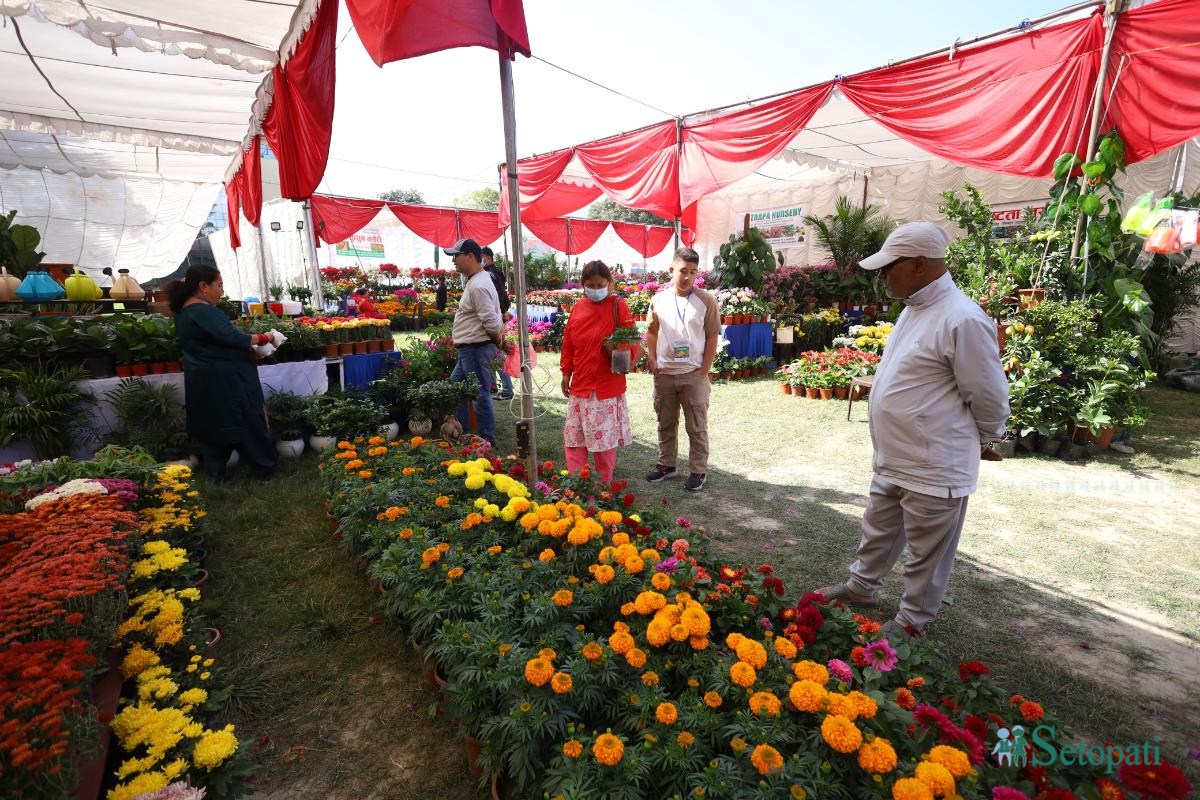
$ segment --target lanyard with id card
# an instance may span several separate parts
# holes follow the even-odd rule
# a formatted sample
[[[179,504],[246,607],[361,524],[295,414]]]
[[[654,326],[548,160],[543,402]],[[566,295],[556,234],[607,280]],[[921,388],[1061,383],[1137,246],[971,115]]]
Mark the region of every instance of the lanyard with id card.
[[[691,343],[689,338],[675,338],[670,344],[672,361],[678,363],[690,363],[690,355]],[[681,335],[686,336],[687,332],[686,313],[690,303],[691,292],[684,299],[682,309],[679,304],[679,296],[674,296],[675,309],[680,323]]]

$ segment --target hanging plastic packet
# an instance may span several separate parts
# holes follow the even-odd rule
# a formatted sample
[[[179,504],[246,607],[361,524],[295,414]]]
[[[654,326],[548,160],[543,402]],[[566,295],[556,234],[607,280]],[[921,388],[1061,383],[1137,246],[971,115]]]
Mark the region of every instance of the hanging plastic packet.
[[[1200,224],[1200,210],[1194,209],[1173,210],[1173,214],[1180,214],[1180,243],[1181,249],[1188,249],[1197,243]]]
[[[1125,233],[1133,233],[1138,231],[1147,215],[1151,212],[1154,200],[1153,193],[1149,192],[1139,196],[1133,205],[1127,212],[1121,223],[1121,230]]]
[[[1140,226],[1134,231],[1143,236],[1151,236],[1162,222],[1167,219],[1173,206],[1173,200],[1168,197],[1159,201],[1150,212],[1145,215]]]

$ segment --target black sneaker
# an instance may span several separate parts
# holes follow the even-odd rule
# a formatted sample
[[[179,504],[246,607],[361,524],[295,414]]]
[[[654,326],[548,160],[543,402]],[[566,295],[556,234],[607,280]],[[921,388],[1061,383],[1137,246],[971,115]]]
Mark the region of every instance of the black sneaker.
[[[684,489],[693,492],[698,492],[703,488],[706,482],[706,475],[691,473],[684,483]]]
[[[676,468],[656,464],[654,468],[645,476],[645,480],[652,483],[658,483],[677,474]]]

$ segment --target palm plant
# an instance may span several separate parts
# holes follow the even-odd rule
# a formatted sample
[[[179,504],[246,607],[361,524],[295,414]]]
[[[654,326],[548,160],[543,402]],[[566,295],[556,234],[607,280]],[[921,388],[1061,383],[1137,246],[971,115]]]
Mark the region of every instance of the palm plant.
[[[141,447],[161,462],[182,455],[186,450],[188,439],[182,405],[175,386],[171,384],[156,385],[137,378],[126,378],[105,395],[117,419],[117,425],[107,438],[109,442],[128,448]]]
[[[49,459],[69,454],[73,442],[87,433],[88,428],[82,413],[85,406],[94,402],[92,396],[78,388],[77,384],[86,376],[81,366],[64,369],[52,369],[40,364],[13,369],[0,370],[0,447],[15,441],[25,441],[32,445],[39,459]]]
[[[882,213],[880,208],[871,204],[857,206],[845,195],[837,199],[833,214],[822,217],[807,215],[804,222],[812,228],[818,244],[829,252],[834,263],[842,272],[848,272],[863,258],[878,251],[886,238],[896,228],[896,222]]]

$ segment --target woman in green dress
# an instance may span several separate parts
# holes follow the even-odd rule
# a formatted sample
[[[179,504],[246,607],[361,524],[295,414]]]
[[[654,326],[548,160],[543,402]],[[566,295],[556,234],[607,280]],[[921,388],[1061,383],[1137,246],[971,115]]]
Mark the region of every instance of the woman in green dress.
[[[226,464],[233,449],[261,477],[269,477],[277,470],[277,459],[267,422],[263,393],[250,346],[271,342],[270,334],[248,334],[238,329],[216,305],[223,293],[223,278],[215,267],[193,266],[188,269],[184,280],[172,282],[165,286],[183,356],[186,416],[188,432],[200,445],[205,477],[216,482],[224,481]]]

